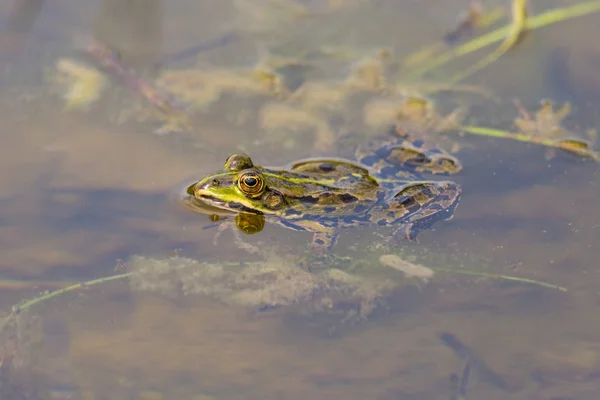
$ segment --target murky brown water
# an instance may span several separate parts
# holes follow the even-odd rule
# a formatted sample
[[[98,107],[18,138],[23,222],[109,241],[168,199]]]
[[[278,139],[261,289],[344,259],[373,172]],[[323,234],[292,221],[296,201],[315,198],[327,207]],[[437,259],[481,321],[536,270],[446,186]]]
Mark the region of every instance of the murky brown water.
[[[469,347],[472,371],[467,394],[468,399],[596,399],[600,388],[599,264],[600,222],[598,165],[563,154],[546,161],[543,148],[516,142],[473,138],[458,154],[465,166],[461,175],[451,178],[463,185],[464,194],[453,220],[440,223],[400,250],[431,267],[458,268],[543,281],[568,288],[566,292],[524,283],[439,272],[432,281],[408,280],[377,298],[366,320],[347,319],[360,300],[344,298],[328,312],[305,305],[310,301],[284,301],[277,290],[238,293],[221,271],[199,264],[179,271],[175,277],[150,270],[144,280],[119,279],[76,290],[37,304],[21,314],[4,334],[0,395],[4,399],[448,399],[455,389],[450,377],[461,372],[464,360],[440,340],[440,332],[448,332]],[[122,47],[123,59],[148,76],[155,76],[153,61],[238,29],[238,35],[228,44],[198,54],[198,66],[251,68],[269,47],[273,53],[291,55],[325,46],[367,54],[387,45],[405,55],[440,38],[453,23],[464,2],[316,1],[297,2],[319,12],[335,9],[329,16],[305,20],[272,10],[288,1],[261,1],[244,8],[228,2],[180,2],[62,1],[44,3],[31,32],[12,54],[3,40],[0,78],[3,132],[0,136],[0,278],[0,309],[8,313],[13,305],[72,283],[128,272],[134,255],[162,260],[174,257],[232,265],[261,259],[234,244],[231,230],[224,231],[213,244],[216,231],[206,216],[189,213],[173,200],[186,183],[220,167],[228,154],[243,149],[262,165],[284,164],[308,155],[335,154],[334,147],[315,147],[314,131],[266,130],[256,116],[275,100],[262,94],[225,95],[196,114],[192,133],[156,134],[157,121],[115,123],[121,107],[133,109],[136,97],[114,83],[88,111],[66,110],[53,76],[56,59],[74,56],[73,48],[91,37]],[[567,126],[583,130],[598,125],[598,44],[588,39],[600,20],[599,13],[531,32],[518,49],[468,81],[489,86],[503,100],[495,105],[474,105],[472,117],[478,125],[510,129],[515,113],[509,100],[517,96],[528,109],[535,109],[542,96],[575,103]],[[311,236],[268,225],[261,233],[242,238],[259,250],[271,249],[279,255],[263,263],[280,268],[286,252],[304,252]],[[363,265],[379,269],[378,252],[364,250],[373,240],[372,231],[345,232],[336,248],[338,254],[364,258]],[[349,61],[323,61],[307,78],[315,80],[347,76]],[[401,274],[375,271],[361,293],[367,297]],[[5,20],[16,5],[3,1],[0,14]],[[191,67],[195,58],[172,62],[172,68]],[[261,307],[266,297],[279,300],[278,307]],[[444,95],[449,110],[458,96]],[[350,118],[349,130],[363,129]],[[535,14],[547,5],[534,3]],[[361,114],[358,106],[345,114]]]

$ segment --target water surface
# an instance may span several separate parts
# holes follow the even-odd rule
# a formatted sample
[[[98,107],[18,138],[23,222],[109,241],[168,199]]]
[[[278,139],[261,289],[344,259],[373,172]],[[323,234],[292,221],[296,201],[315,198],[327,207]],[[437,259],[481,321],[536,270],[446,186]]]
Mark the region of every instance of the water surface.
[[[208,399],[448,399],[455,389],[450,377],[461,373],[464,353],[450,349],[439,337],[445,331],[468,346],[472,370],[466,397],[492,399],[595,399],[600,389],[597,258],[600,229],[598,165],[561,152],[549,160],[540,146],[483,138],[462,138],[469,143],[457,155],[465,165],[460,175],[451,178],[463,185],[464,195],[454,217],[397,250],[431,267],[460,268],[545,281],[567,288],[567,293],[530,284],[440,272],[432,281],[408,280],[385,295],[364,320],[346,318],[359,304],[344,298],[328,312],[304,303],[270,308],[239,300],[234,287],[224,291],[192,283],[193,274],[168,280],[158,272],[137,286],[125,278],[65,294],[32,307],[3,333],[4,363],[0,369],[1,394],[7,398]],[[269,52],[284,56],[325,48],[350,49],[359,56],[349,60],[318,59],[318,68],[300,74],[299,80],[343,79],[354,61],[385,46],[405,55],[438,39],[454,24],[464,2],[395,2],[391,1],[297,2],[325,15],[304,20],[274,8],[288,2],[252,2],[248,8],[228,2],[179,2],[65,1],[46,2],[36,15],[35,1],[4,2],[0,9],[6,27],[12,7],[32,5],[33,25],[21,24],[11,52],[3,46],[0,100],[4,134],[0,135],[0,243],[1,309],[8,313],[12,306],[48,290],[124,272],[133,256],[162,260],[174,257],[232,265],[262,258],[235,245],[231,230],[223,231],[214,243],[216,230],[206,216],[190,213],[172,200],[186,183],[220,167],[229,153],[245,150],[260,164],[275,165],[312,155],[336,155],[335,146],[315,148],[314,131],[268,131],[257,121],[262,109],[275,101],[267,95],[226,95],[194,116],[192,132],[158,135],[156,121],[117,120],[122,109],[132,108],[138,97],[114,82],[88,110],[66,110],[53,76],[56,59],[81,56],[81,44],[93,38],[121,48],[124,60],[149,80],[169,68],[250,68]],[[472,123],[514,130],[512,98],[519,98],[527,109],[536,110],[541,97],[573,102],[574,111],[565,124],[578,132],[599,125],[594,110],[600,89],[596,73],[599,50],[591,35],[599,21],[598,13],[531,32],[517,49],[467,82],[487,86],[501,99],[499,103],[470,97]],[[282,253],[266,262],[282,268],[281,254],[305,251],[311,236],[268,225],[259,234],[242,238],[256,248]],[[402,281],[377,263],[380,252],[365,249],[375,238],[372,230],[344,232],[336,253],[363,258],[380,282],[390,277]],[[170,55],[233,32],[232,41],[181,60]],[[465,94],[440,96],[440,108],[451,111]],[[349,117],[344,129],[361,133],[362,123]],[[360,115],[361,109],[353,103],[344,115]],[[485,53],[481,52],[463,61],[469,63]],[[535,5],[536,14],[551,4]]]

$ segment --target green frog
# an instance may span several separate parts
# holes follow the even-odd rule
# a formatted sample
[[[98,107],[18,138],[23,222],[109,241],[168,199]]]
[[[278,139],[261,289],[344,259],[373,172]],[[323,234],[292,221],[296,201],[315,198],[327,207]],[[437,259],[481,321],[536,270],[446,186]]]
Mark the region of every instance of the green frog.
[[[400,237],[414,239],[420,230],[428,228],[436,221],[450,219],[460,198],[461,186],[449,180],[423,180],[419,173],[450,174],[460,171],[461,165],[457,159],[441,149],[429,148],[421,141],[395,138],[388,140],[373,140],[356,149],[357,162],[339,158],[315,158],[300,160],[285,167],[273,168],[256,165],[247,154],[230,154],[221,170],[210,174],[186,188],[190,199],[213,210],[213,221],[217,220],[216,214],[235,214],[237,227],[245,233],[255,233],[261,230],[265,221],[298,231],[313,232],[311,248],[313,254],[329,253],[336,243],[340,229],[371,225],[394,227],[392,238]]]

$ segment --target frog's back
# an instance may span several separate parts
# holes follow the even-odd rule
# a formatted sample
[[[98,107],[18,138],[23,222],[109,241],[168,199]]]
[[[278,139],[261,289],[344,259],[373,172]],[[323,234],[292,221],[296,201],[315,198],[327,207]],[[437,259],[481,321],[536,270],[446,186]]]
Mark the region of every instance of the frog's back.
[[[395,137],[390,136],[371,140],[357,147],[356,156],[359,162],[370,170],[380,183],[385,185],[389,182],[405,182],[423,180],[422,174],[449,175],[457,173],[462,169],[462,165],[458,159],[442,149],[432,146],[428,146],[423,140],[410,140],[405,137]]]

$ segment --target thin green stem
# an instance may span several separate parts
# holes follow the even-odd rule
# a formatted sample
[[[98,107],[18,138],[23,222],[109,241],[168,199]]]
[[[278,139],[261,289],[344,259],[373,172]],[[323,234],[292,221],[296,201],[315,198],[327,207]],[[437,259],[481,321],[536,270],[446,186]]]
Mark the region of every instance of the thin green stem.
[[[532,284],[548,288],[555,289],[562,292],[566,292],[567,288],[545,282],[531,279],[518,277],[506,275],[501,275],[469,270],[459,269],[435,268],[436,271],[440,271],[459,274],[475,276],[513,281],[530,284]]]
[[[114,280],[122,279],[130,276],[134,273],[130,272],[128,273],[120,274],[75,284],[53,291],[45,293],[35,298],[31,299],[13,307],[11,313],[7,316],[4,319],[0,325],[0,333],[7,324],[21,312],[33,306],[34,305],[50,299],[65,293],[73,291],[81,288],[90,286]]]
[[[441,66],[454,59],[478,50],[482,48],[505,39],[514,27],[510,24],[479,37],[453,49],[453,50],[439,56],[426,66],[414,70],[408,74],[408,79],[414,79],[419,78],[428,72]],[[553,9],[527,19],[525,26],[526,31],[535,29],[558,22],[600,11],[600,0],[594,0],[587,2],[578,4],[568,7]]]
[[[585,142],[583,141],[567,139],[563,140],[551,139],[530,136],[525,134],[509,132],[486,127],[472,126],[459,126],[460,131],[471,134],[508,139],[524,142],[537,144],[549,147],[557,148],[574,153],[583,157],[588,157],[600,163],[600,153],[586,147]]]

